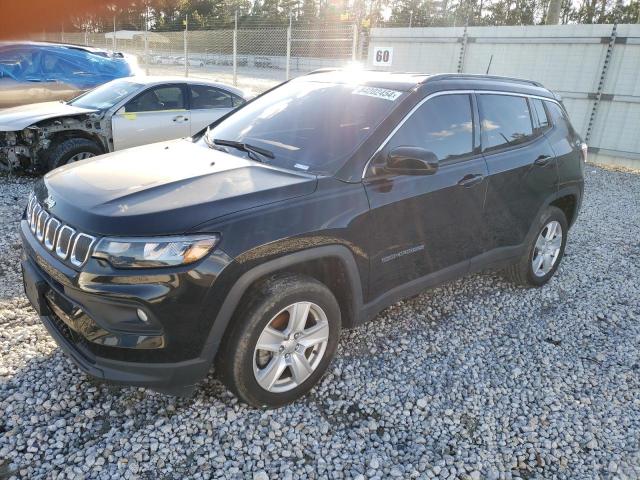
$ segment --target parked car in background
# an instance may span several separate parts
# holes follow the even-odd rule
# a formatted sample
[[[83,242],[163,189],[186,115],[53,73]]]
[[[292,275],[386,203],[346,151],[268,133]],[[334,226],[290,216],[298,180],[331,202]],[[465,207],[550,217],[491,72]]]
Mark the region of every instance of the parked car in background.
[[[337,349],[341,329],[359,325],[402,298],[481,269],[505,268],[513,282],[535,288],[551,280],[561,262],[570,228],[581,209],[586,148],[556,96],[536,82],[487,76],[327,72],[298,77],[256,98],[190,141],[166,142],[114,153],[56,170],[38,181],[21,223],[24,281],[27,295],[52,336],[85,372],[103,379],[144,386],[171,393],[189,393],[214,365],[219,378],[249,405],[275,407],[291,402],[310,390],[322,376]]]
[[[204,67],[205,63],[204,60],[195,58],[189,58],[189,66],[202,67]],[[185,57],[183,56],[181,57],[177,57],[176,60],[176,64],[179,65],[184,65],[185,61]]]
[[[159,141],[191,136],[246,101],[248,94],[229,85],[202,80],[179,77],[130,77],[109,82],[68,102],[49,102],[16,107],[0,111],[0,168],[12,170],[47,171],[70,162],[81,160],[104,153]]]
[[[115,79],[140,74],[135,57],[100,49],[74,45],[37,42],[1,42],[0,47],[0,108],[54,100],[69,100],[90,89]]]

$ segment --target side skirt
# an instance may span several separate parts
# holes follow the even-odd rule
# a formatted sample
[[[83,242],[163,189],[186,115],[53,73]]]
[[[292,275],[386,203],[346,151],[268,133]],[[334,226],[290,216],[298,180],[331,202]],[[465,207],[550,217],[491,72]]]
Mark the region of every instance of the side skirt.
[[[428,289],[433,288],[457,279],[466,275],[491,268],[503,268],[520,258],[525,248],[526,244],[515,246],[501,247],[479,255],[470,260],[459,263],[396,287],[363,306],[362,313],[358,320],[358,325],[362,324],[373,318],[382,310],[399,301],[419,294]]]

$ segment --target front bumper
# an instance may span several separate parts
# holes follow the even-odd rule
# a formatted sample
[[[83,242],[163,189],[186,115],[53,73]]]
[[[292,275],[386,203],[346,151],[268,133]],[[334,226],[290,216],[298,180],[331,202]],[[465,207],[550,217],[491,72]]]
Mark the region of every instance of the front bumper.
[[[24,250],[22,265],[27,296],[38,312],[45,327],[60,346],[83,371],[96,378],[115,383],[147,387],[165,393],[181,395],[189,394],[197,382],[207,375],[214,355],[206,341],[215,316],[210,310],[210,292],[217,277],[232,260],[219,250],[192,266],[169,269],[136,271],[116,271],[104,262],[92,259],[79,271],[73,270],[50,254],[32,235],[26,222],[21,221],[21,233]],[[139,320],[136,313],[139,308],[148,314],[149,320],[146,324]]]

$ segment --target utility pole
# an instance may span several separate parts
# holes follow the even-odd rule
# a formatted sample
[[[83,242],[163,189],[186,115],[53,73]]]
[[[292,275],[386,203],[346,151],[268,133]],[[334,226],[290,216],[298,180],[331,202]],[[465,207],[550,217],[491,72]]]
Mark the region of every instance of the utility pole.
[[[185,17],[184,41],[184,65],[185,77],[189,77],[189,71],[188,48],[188,14],[186,14]]]
[[[114,53],[116,50],[116,17],[114,13],[113,20],[113,37],[112,41],[113,51]]]
[[[237,86],[237,42],[238,20],[238,12],[236,8],[235,15],[235,22],[233,34],[233,82],[234,86]]]
[[[148,39],[148,4],[145,8],[144,23],[144,49],[145,69],[146,75],[149,75],[149,62]]]
[[[291,33],[292,23],[291,11],[289,14],[289,25],[287,31],[287,36],[286,59],[286,80],[289,80],[290,76],[290,65],[291,47],[291,43],[292,37]]]

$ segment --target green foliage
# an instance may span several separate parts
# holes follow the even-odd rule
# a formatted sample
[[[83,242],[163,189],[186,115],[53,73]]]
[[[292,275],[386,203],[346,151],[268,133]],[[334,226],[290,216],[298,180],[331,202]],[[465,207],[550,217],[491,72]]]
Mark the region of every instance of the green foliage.
[[[93,15],[89,18],[73,18],[70,22],[74,28],[90,31],[111,30],[115,16],[118,29],[143,29],[145,18],[150,31],[174,31],[183,29],[187,18],[190,30],[209,30],[219,28],[233,28],[236,13],[241,27],[285,27],[291,21],[297,25],[317,25],[325,23],[342,23],[355,24],[362,28],[377,26],[414,26],[515,25],[544,24],[550,0],[132,0],[129,5],[116,7],[105,2],[104,13]],[[640,23],[640,0],[561,0],[560,22],[565,23]]]

